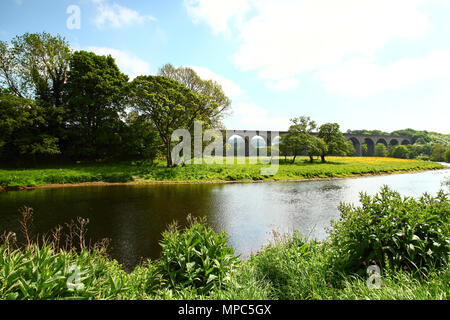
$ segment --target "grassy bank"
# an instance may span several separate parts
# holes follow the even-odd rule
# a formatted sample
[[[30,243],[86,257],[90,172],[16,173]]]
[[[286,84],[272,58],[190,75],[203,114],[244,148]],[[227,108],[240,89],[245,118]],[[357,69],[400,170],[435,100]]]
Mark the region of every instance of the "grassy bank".
[[[162,255],[160,259],[143,263],[127,274],[117,262],[108,257],[103,245],[90,248],[86,247],[86,221],[81,219],[75,224],[70,224],[69,233],[64,236],[60,229],[56,229],[39,243],[30,239],[22,246],[17,246],[14,234],[4,234],[0,242],[0,299],[223,299],[227,300],[250,299],[450,299],[450,271],[448,265],[450,245],[450,202],[446,193],[441,192],[435,198],[425,194],[421,199],[405,198],[387,188],[383,188],[380,193],[372,197],[361,194],[362,207],[356,208],[348,204],[342,204],[339,208],[341,213],[339,221],[333,222],[328,237],[325,241],[307,241],[297,233],[288,236],[275,234],[273,242],[244,261],[238,260],[232,248],[228,247],[226,234],[215,232],[202,221],[188,219],[187,228],[180,228],[175,222],[164,233],[161,243]],[[380,267],[379,277],[372,279],[368,285],[368,266]],[[25,238],[32,239],[28,231],[29,211],[25,210],[23,222]],[[70,266],[76,266],[79,278],[74,277],[74,269]],[[69,283],[80,286],[74,289]]]
[[[278,172],[273,176],[261,175],[260,169],[268,165],[256,164],[249,164],[247,158],[245,164],[237,164],[189,165],[172,168],[166,168],[162,160],[153,164],[138,162],[104,163],[85,163],[57,166],[45,166],[37,168],[19,169],[0,169],[0,187],[29,187],[56,184],[71,184],[91,182],[109,182],[113,183],[120,182],[177,182],[242,181],[279,180],[288,180],[335,177],[346,177],[370,174],[379,174],[436,169],[444,168],[441,164],[425,161],[370,157],[329,157],[327,163],[315,162],[311,163],[305,158],[297,158],[294,164],[281,158]]]

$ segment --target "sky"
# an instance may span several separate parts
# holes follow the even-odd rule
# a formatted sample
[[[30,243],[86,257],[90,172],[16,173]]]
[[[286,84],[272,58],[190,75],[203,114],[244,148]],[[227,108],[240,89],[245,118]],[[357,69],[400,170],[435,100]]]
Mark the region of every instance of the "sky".
[[[26,32],[46,32],[64,36],[74,50],[88,50],[102,55],[111,54],[122,71],[133,78],[139,75],[155,75],[160,67],[167,63],[191,67],[203,78],[218,81],[232,101],[232,108],[224,120],[227,129],[268,130],[288,130],[291,118],[308,115],[320,125],[329,122],[339,122],[342,131],[361,129],[391,131],[410,128],[450,134],[450,0],[170,0],[0,0],[0,40],[7,41]]]

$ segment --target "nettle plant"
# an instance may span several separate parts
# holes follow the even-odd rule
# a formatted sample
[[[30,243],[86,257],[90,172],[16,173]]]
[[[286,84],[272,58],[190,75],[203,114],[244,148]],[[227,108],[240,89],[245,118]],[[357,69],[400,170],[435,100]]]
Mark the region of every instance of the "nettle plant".
[[[220,288],[231,270],[238,260],[233,248],[227,246],[228,236],[224,233],[216,233],[211,227],[207,226],[204,219],[197,220],[189,215],[187,219],[188,223],[187,228],[181,228],[175,223],[171,224],[168,229],[163,233],[161,242],[162,252],[162,256],[158,264],[159,272],[172,288],[190,288],[195,289],[200,293],[206,294],[215,288]]]
[[[339,207],[341,219],[333,222],[330,231],[331,244],[334,251],[332,262],[337,270],[347,273],[355,272],[363,275],[370,264],[376,264],[385,268],[409,270],[421,270],[438,269],[448,264],[450,251],[450,204],[447,193],[440,190],[434,198],[426,193],[419,198],[405,197],[385,186],[374,196],[370,196],[364,193],[360,193],[360,201],[362,205],[357,207],[351,204],[342,203]]]

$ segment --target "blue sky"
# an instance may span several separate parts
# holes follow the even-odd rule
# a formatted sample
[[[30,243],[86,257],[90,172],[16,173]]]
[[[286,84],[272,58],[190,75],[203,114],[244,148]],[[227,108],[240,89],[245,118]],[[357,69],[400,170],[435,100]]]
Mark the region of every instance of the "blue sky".
[[[163,64],[170,63],[176,66],[191,66],[202,78],[218,80],[233,101],[231,114],[223,122],[230,129],[286,130],[292,117],[304,115],[312,117],[319,124],[338,121],[342,129],[380,129],[386,131],[409,128],[450,133],[450,0],[297,0],[167,0],[0,0],[0,39],[6,41],[25,32],[48,32],[65,36],[73,48],[93,51],[99,54],[112,54],[121,69],[132,78],[141,74],[155,74]],[[75,11],[67,12],[71,5],[80,10],[79,21]]]

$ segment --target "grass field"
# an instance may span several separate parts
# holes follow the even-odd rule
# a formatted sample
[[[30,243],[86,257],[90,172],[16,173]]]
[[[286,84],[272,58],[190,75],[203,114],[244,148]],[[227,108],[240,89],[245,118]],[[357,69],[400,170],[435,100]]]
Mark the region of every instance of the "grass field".
[[[260,169],[269,165],[249,163],[249,158],[245,159],[246,163],[224,164],[203,164],[179,166],[174,168],[167,168],[164,161],[158,161],[153,164],[138,162],[90,163],[83,163],[54,166],[49,165],[36,168],[18,169],[0,169],[0,187],[30,187],[54,184],[70,184],[92,182],[108,182],[112,183],[139,182],[183,182],[234,181],[287,180],[339,177],[346,177],[370,174],[379,174],[437,169],[444,168],[440,164],[426,161],[370,157],[328,157],[326,163],[315,162],[311,163],[305,158],[299,157],[293,164],[289,158],[286,163],[284,158],[279,160],[279,168],[275,175],[262,175]]]

